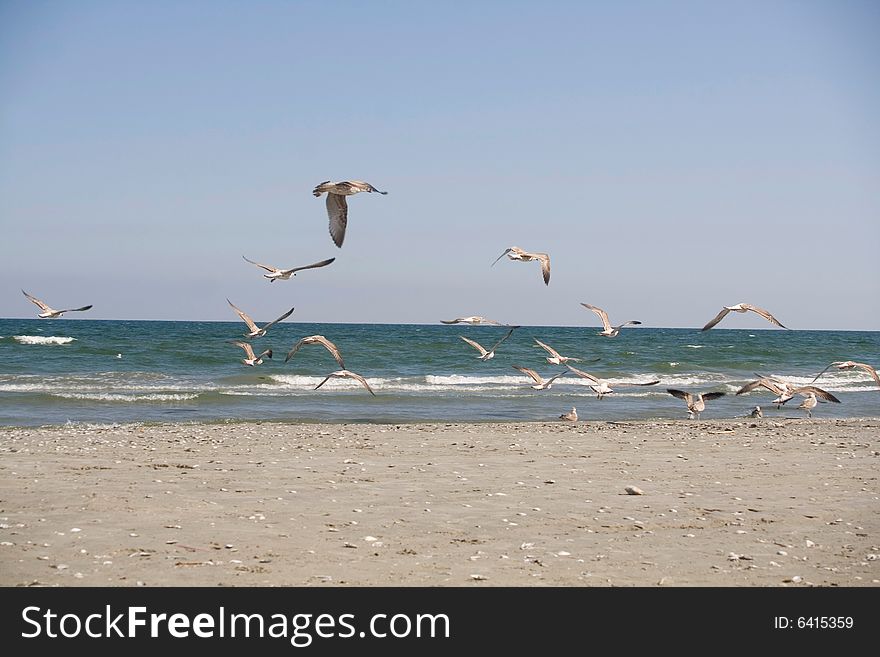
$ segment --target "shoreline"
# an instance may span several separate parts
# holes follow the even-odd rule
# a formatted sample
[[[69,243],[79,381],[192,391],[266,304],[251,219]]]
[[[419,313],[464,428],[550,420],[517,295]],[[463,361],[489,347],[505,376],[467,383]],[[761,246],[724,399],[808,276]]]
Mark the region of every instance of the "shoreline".
[[[876,586],[880,584],[879,417],[848,419],[725,419],[687,420],[352,423],[296,423],[275,420],[0,427],[0,586]],[[627,495],[626,486],[641,488],[643,495]]]

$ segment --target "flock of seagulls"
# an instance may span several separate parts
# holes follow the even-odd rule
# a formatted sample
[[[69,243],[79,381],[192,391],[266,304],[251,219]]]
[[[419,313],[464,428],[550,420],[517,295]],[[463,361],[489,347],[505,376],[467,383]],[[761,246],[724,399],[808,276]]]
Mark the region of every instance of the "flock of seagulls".
[[[532,380],[531,388],[538,391],[548,390],[557,379],[568,374],[573,374],[588,381],[588,385],[600,400],[621,386],[651,386],[659,384],[659,380],[640,382],[611,382],[568,364],[583,362],[581,358],[562,355],[548,344],[534,338],[536,348],[541,348],[547,353],[546,362],[553,365],[562,365],[567,368],[545,379],[536,370],[518,365],[511,366]],[[353,180],[335,182],[325,181],[315,186],[312,193],[316,198],[326,194],[326,205],[331,239],[338,248],[343,246],[348,220],[348,197],[361,192],[385,194],[368,182]],[[777,396],[771,401],[779,407],[799,395],[805,398],[798,408],[806,411],[809,418],[820,400],[841,403],[833,394],[814,385],[797,386],[778,377],[757,375],[759,378],[744,385],[735,395],[741,395],[763,388]],[[314,389],[320,389],[330,378],[351,379],[357,382],[371,394],[376,393],[363,376],[347,369],[339,349],[322,334],[302,337],[288,352],[284,362],[288,363],[303,346],[317,344],[327,350],[341,369],[328,374]],[[508,328],[507,332],[488,349],[471,338],[458,336],[478,352],[478,359],[483,362],[494,358],[497,350],[519,326],[507,324],[478,315],[439,321],[444,324],[488,325]],[[542,278],[546,286],[550,281],[550,255],[543,252],[528,252],[517,246],[510,246],[489,265],[494,265],[505,256],[511,261],[540,263]],[[326,267],[336,260],[331,258],[305,265],[283,269],[261,263],[242,256],[245,261],[265,271],[263,277],[272,282],[289,279],[301,271]],[[698,419],[706,407],[706,402],[724,396],[724,392],[713,391],[694,393],[667,387],[668,393],[685,401],[689,417]],[[767,310],[747,303],[738,303],[721,309],[701,330],[706,331],[717,325],[731,312],[743,313],[754,312],[779,328],[788,329]],[[293,307],[274,320],[260,327],[250,317],[227,298],[227,302],[249,329],[243,336],[250,340],[264,337],[270,328],[295,312]],[[643,323],[634,319],[612,326],[607,311],[593,304],[581,303],[584,308],[596,314],[602,322],[603,329],[597,335],[612,338],[618,336],[622,328]],[[240,362],[247,366],[256,366],[273,357],[273,349],[266,348],[258,354],[250,342],[239,340],[226,341],[244,350],[245,356]],[[93,305],[57,310],[23,290],[25,297],[40,308],[39,319],[60,318],[64,313],[88,311]],[[813,383],[832,367],[842,370],[861,369],[869,373],[880,387],[880,377],[872,366],[854,361],[834,361],[815,376]],[[572,407],[571,411],[558,416],[564,421],[578,422],[577,408]],[[756,405],[749,417],[763,417],[761,407]]]

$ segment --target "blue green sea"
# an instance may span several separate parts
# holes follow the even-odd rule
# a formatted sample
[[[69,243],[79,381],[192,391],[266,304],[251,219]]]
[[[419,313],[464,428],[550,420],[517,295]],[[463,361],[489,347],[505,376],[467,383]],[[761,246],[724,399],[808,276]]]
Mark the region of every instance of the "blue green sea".
[[[683,402],[665,392],[670,387],[692,392],[721,391],[729,394],[708,404],[702,420],[743,417],[757,404],[768,418],[806,417],[798,397],[779,410],[770,402],[775,396],[765,389],[737,397],[734,392],[757,375],[777,375],[797,384],[806,384],[832,361],[851,360],[880,366],[880,332],[774,330],[625,328],[615,339],[598,336],[594,327],[520,327],[497,349],[495,359],[480,362],[477,352],[458,337],[464,335],[490,348],[508,330],[504,327],[456,325],[309,324],[287,321],[274,325],[265,336],[252,341],[257,352],[271,347],[275,357],[254,368],[242,365],[243,350],[226,342],[243,338],[243,322],[48,320],[4,319],[0,321],[0,426],[25,426],[73,423],[163,422],[257,420],[300,422],[434,422],[554,420],[575,406],[582,420],[684,419],[688,414]],[[831,369],[814,384],[834,394],[842,403],[821,403],[813,412],[816,418],[880,417],[880,389],[865,371]],[[535,337],[564,355],[586,359],[573,365],[611,382],[636,382],[660,379],[658,386],[622,387],[599,401],[584,380],[570,374],[557,379],[551,389],[537,392],[513,364],[534,369],[546,378],[566,368],[546,363]],[[302,336],[322,334],[339,347],[347,368],[367,378],[376,396],[351,379],[331,379],[317,391],[314,387],[339,366],[323,347],[307,344],[286,364],[286,354]]]

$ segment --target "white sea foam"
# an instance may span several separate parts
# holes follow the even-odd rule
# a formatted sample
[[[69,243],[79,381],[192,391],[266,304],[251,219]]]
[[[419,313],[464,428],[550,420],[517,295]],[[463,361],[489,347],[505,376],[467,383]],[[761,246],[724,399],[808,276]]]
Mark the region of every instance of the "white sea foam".
[[[17,335],[12,338],[21,344],[30,345],[61,345],[68,344],[76,340],[76,338],[63,336],[41,336]]]
[[[704,345],[697,345],[687,344],[689,345],[685,345],[689,348],[699,349],[700,348],[704,348]]]
[[[162,402],[187,401],[195,399],[199,396],[197,393],[187,394],[171,394],[161,393],[137,395],[128,395],[112,393],[55,393],[55,396],[68,399],[75,399],[95,401],[120,402],[130,403],[133,402]]]

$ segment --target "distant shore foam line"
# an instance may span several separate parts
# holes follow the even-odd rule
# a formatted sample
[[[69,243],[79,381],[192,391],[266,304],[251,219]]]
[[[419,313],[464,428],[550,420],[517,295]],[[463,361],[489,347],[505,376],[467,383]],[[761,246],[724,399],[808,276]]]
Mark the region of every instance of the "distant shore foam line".
[[[65,336],[41,336],[17,335],[12,338],[21,344],[30,345],[61,345],[68,344],[76,340],[76,338]]]

